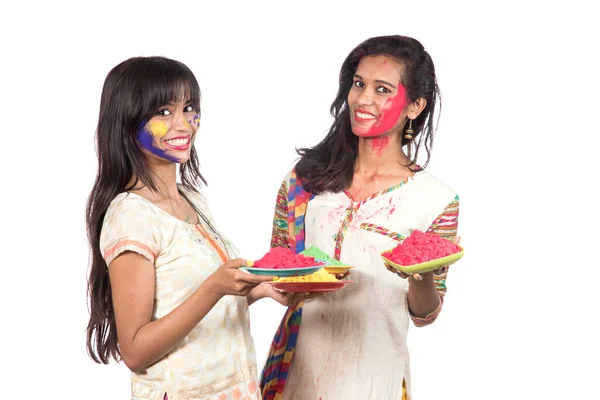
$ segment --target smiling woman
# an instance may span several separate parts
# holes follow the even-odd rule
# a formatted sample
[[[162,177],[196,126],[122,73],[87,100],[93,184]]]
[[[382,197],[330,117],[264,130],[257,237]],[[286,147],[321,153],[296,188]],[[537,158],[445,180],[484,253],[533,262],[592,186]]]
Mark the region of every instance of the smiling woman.
[[[354,283],[344,290],[288,309],[273,340],[260,382],[264,400],[297,399],[410,399],[412,393],[407,342],[409,322],[422,326],[432,323],[441,311],[447,268],[411,277],[391,275],[382,262],[381,252],[393,247],[416,229],[454,239],[457,233],[458,197],[450,187],[423,170],[428,163],[434,131],[433,116],[439,96],[433,61],[421,43],[404,35],[369,38],[352,50],[343,63],[339,76],[339,91],[331,107],[334,121],[326,137],[314,147],[299,149],[300,160],[283,181],[277,198],[271,244],[302,252],[305,247],[315,246],[343,264],[355,266],[350,273]],[[416,163],[419,151],[424,148],[427,158],[422,166]],[[355,386],[346,382],[361,382]]]
[[[200,173],[194,143],[200,122],[200,89],[195,77],[183,63],[163,57],[137,57],[124,61],[109,72],[103,87],[97,131],[98,173],[87,203],[86,220],[92,259],[88,283],[90,317],[87,329],[87,348],[92,359],[100,363],[108,363],[110,359],[121,360],[131,369],[131,399],[169,399],[239,398],[259,399],[254,344],[250,335],[248,305],[263,297],[271,297],[285,305],[302,300],[302,296],[291,297],[278,293],[269,285],[260,285],[274,277],[251,275],[239,270],[247,263],[238,257],[236,249],[215,226],[205,199],[197,188],[204,179]],[[179,184],[177,178],[177,163],[180,167]]]

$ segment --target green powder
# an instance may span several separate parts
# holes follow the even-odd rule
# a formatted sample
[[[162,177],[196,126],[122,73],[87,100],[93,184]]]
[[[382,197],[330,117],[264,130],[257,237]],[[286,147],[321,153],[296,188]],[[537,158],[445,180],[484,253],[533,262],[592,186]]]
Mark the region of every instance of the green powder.
[[[311,247],[301,252],[302,255],[315,258],[315,260],[320,261],[325,261],[326,265],[337,266],[341,266],[345,265],[345,264],[330,257],[324,252],[315,246],[311,246]]]

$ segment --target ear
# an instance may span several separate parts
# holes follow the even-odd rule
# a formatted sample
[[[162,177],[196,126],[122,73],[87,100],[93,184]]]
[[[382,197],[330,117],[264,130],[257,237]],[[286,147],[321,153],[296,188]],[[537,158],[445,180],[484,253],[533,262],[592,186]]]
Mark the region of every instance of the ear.
[[[427,100],[421,97],[419,97],[416,101],[409,104],[408,106],[407,113],[407,117],[413,120],[417,118],[427,105]]]

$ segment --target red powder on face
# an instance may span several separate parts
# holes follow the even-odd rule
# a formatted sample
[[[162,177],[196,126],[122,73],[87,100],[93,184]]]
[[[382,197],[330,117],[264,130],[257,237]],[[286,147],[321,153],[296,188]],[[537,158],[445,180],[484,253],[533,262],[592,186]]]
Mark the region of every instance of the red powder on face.
[[[387,136],[380,136],[372,139],[372,147],[376,153],[377,155],[381,155],[381,153],[383,150],[387,145],[389,141],[389,137]]]
[[[406,90],[402,84],[398,84],[398,93],[393,97],[387,99],[383,105],[375,123],[361,136],[369,137],[378,136],[388,132],[398,121],[403,110],[409,102],[406,96]]]
[[[315,261],[314,257],[307,257],[301,254],[297,254],[287,248],[281,247],[277,247],[272,249],[261,258],[254,263],[254,267],[258,268],[279,269],[299,268],[304,267],[320,265],[324,265],[323,263]]]
[[[424,233],[418,230],[414,230],[406,239],[390,252],[385,253],[384,256],[394,262],[401,265],[407,266],[421,263],[448,256],[462,251],[457,245],[433,233]]]

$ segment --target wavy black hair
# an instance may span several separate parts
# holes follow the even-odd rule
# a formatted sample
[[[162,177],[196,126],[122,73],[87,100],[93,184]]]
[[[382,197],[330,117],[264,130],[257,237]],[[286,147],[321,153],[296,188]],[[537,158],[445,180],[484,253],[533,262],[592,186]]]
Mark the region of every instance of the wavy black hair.
[[[405,36],[393,35],[369,38],[353,49],[342,64],[339,76],[339,90],[330,108],[334,121],[325,138],[314,147],[297,149],[300,158],[295,167],[295,171],[305,190],[311,193],[317,194],[328,191],[338,192],[348,188],[352,182],[355,162],[358,154],[358,139],[351,129],[349,108],[347,102],[348,95],[353,83],[353,78],[361,59],[366,56],[384,55],[393,58],[403,65],[401,80],[406,90],[409,99],[412,103],[422,96],[427,103],[425,108],[413,122],[413,140],[406,140],[404,135],[408,122],[402,129],[402,147],[407,146],[407,154],[412,162],[410,169],[424,169],[429,163],[435,130],[434,123],[434,115],[437,103],[441,100],[432,59],[421,43],[415,39]],[[416,167],[418,154],[423,145],[428,156],[422,166]]]
[[[88,280],[88,294],[90,317],[87,328],[87,351],[91,358],[98,363],[108,363],[110,358],[120,361],[111,291],[107,265],[101,253],[99,241],[104,218],[111,201],[120,193],[133,189],[136,185],[141,184],[157,193],[158,189],[146,164],[146,159],[139,144],[138,135],[141,127],[154,116],[160,107],[172,101],[179,101],[183,98],[188,99],[196,112],[200,114],[201,95],[199,85],[192,71],[181,62],[166,58],[153,56],[131,58],[114,67],[107,75],[102,91],[96,136],[96,145],[98,168],[95,182],[88,198],[86,210],[86,224],[91,256]],[[187,190],[197,192],[196,188],[207,182],[200,173],[196,150],[192,146],[190,159],[179,167],[181,184]]]

